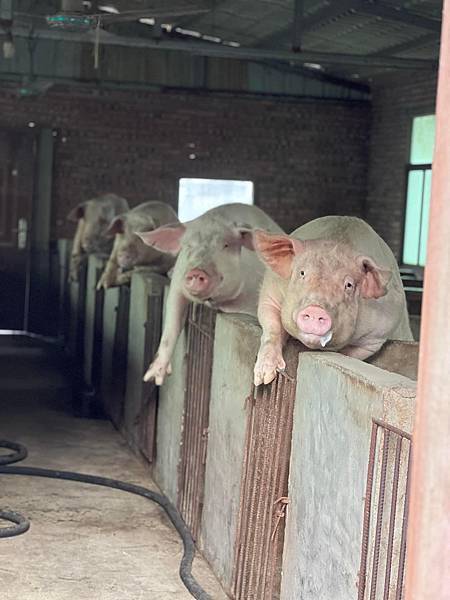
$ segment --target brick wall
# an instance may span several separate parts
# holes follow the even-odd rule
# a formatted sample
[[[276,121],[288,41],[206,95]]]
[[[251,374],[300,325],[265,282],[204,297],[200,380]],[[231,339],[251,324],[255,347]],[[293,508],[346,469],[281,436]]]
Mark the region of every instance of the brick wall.
[[[330,101],[300,102],[181,92],[162,93],[113,91],[92,92],[87,89],[66,89],[59,87],[40,97],[18,100],[11,89],[0,88],[0,126],[24,126],[31,120],[38,126],[52,127],[60,131],[55,143],[52,238],[72,235],[73,226],[64,219],[70,208],[83,199],[109,191],[123,195],[134,205],[147,200],[162,200],[177,206],[178,178],[183,177],[199,177],[249,179],[255,182],[255,201],[289,231],[314,217],[332,213],[361,214],[367,189],[367,159],[370,110],[367,104]],[[196,154],[196,160],[189,159],[190,154]]]
[[[397,76],[373,87],[372,120],[369,161],[368,194],[366,208],[366,218],[391,247],[398,258],[400,257],[403,231],[406,178],[405,169],[409,159],[412,119],[417,116],[433,113],[435,109],[436,79],[434,74],[415,74],[407,76]]]

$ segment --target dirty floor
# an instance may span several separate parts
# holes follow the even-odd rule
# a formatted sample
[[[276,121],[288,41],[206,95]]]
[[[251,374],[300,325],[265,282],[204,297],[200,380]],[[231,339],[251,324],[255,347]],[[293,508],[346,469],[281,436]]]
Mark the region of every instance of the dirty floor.
[[[178,571],[182,548],[178,535],[160,508],[147,500],[123,492],[63,481],[0,475],[0,508],[19,511],[31,519],[31,529],[22,536],[0,540],[0,587],[2,600],[188,600],[192,598],[179,579]],[[144,465],[137,460],[108,421],[81,419],[73,417],[67,380],[58,364],[58,359],[42,343],[22,338],[0,339],[0,438],[24,443],[30,453],[24,465],[77,471],[120,479],[156,489]],[[214,600],[226,600],[225,596],[204,559],[197,557],[193,572]]]

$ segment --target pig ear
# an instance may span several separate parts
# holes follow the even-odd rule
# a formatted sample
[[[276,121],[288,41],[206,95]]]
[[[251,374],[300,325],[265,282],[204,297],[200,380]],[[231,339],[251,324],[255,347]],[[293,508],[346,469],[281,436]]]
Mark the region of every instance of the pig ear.
[[[74,208],[69,212],[66,218],[70,221],[75,222],[82,218],[84,218],[85,206],[86,203],[80,203]]]
[[[380,268],[371,258],[364,256],[360,256],[356,259],[363,273],[363,277],[361,281],[361,294],[363,298],[370,299],[376,299],[382,297],[388,292],[386,287],[392,276],[392,271],[387,269]]]
[[[116,235],[117,234],[123,234],[124,232],[124,218],[121,216],[116,216],[110,223],[105,233],[105,237],[112,237]]]
[[[180,242],[182,237],[185,232],[185,225],[181,224],[175,224],[177,225],[160,227],[152,231],[146,232],[135,232],[142,239],[144,243],[162,252],[177,255],[180,250]]]
[[[291,275],[293,258],[304,249],[305,243],[299,240],[292,239],[286,235],[272,234],[262,230],[254,230],[253,235],[253,244],[259,256],[265,264],[284,279],[289,279]]]

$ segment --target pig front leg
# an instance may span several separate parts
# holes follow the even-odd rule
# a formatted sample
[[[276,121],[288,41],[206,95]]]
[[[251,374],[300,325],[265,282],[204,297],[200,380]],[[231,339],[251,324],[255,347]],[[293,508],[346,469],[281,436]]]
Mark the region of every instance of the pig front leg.
[[[70,259],[69,268],[69,281],[73,282],[77,282],[79,278],[79,273],[80,265],[83,259],[83,251],[81,243],[84,229],[85,223],[84,219],[79,219],[73,241]]]
[[[172,281],[169,290],[167,301],[163,331],[159,347],[155,357],[144,376],[144,381],[148,382],[153,379],[158,386],[162,385],[166,376],[171,374],[172,369],[170,363],[177,340],[185,324],[189,302],[182,293],[180,288]]]
[[[107,289],[116,285],[120,285],[118,281],[120,267],[119,266],[117,257],[121,240],[121,234],[116,234],[115,236],[113,248],[107,262],[103,272],[97,284],[97,290],[101,290],[102,288]]]
[[[284,370],[286,366],[282,353],[283,346],[287,338],[287,334],[282,325],[281,320],[281,309],[278,303],[272,298],[261,299],[258,308],[258,318],[263,330],[262,333],[260,346],[254,370],[254,382],[255,386],[272,382],[275,378],[278,370]]]
[[[355,346],[350,345],[346,347],[339,351],[340,353],[350,357],[359,359],[360,360],[365,360],[380,350],[386,340],[385,339],[381,340],[374,340],[369,343],[360,346],[354,345]]]

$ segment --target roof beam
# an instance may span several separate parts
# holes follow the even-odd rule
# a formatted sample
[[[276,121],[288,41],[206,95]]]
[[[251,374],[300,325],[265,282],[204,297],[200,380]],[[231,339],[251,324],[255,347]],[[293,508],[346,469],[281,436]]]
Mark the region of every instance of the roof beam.
[[[370,54],[370,56],[379,56],[381,57],[387,55],[393,56],[413,49],[418,48],[434,41],[437,42],[440,40],[439,35],[435,33],[428,33],[418,38],[394,45]]]
[[[370,2],[367,0],[335,0],[332,3],[311,15],[304,18],[302,22],[301,31],[304,33],[323,23],[324,24],[334,18],[341,16],[350,11],[373,16],[392,21],[397,22],[435,32],[439,35],[441,28],[441,24],[440,20],[433,19],[410,12],[402,8],[396,8],[380,1],[374,2]],[[265,38],[258,43],[258,47],[274,45],[292,37],[294,29],[294,22]]]
[[[315,26],[323,22],[344,14],[350,10],[354,9],[355,4],[360,2],[360,0],[339,0],[308,16],[305,15],[302,20],[301,27],[301,32],[303,33],[311,29]],[[293,36],[293,24],[291,23],[286,27],[284,27],[280,30],[261,40],[257,45],[258,47],[265,46],[271,46],[287,39],[288,38]]]
[[[172,40],[154,40],[145,38],[118,36],[102,30],[100,34],[100,44],[108,45],[166,50],[175,50],[187,52],[191,54],[215,57],[222,57],[243,60],[275,60],[290,63],[297,63],[314,62],[323,65],[344,65],[402,69],[431,70],[437,66],[437,61],[417,59],[407,59],[392,57],[384,57],[356,55],[337,53],[311,52],[307,51],[299,53],[282,50],[269,50],[254,48],[234,47],[218,44]],[[47,29],[35,29],[33,38],[60,40],[83,43],[95,43],[96,37],[96,32],[80,33]],[[29,38],[29,30],[22,28],[14,27],[12,32],[14,36]]]
[[[13,17],[13,9],[12,0],[0,0],[0,20],[11,21]]]
[[[299,52],[301,50],[302,42],[302,30],[304,11],[304,0],[294,0],[294,14],[293,29],[292,44],[292,48],[295,52]]]

